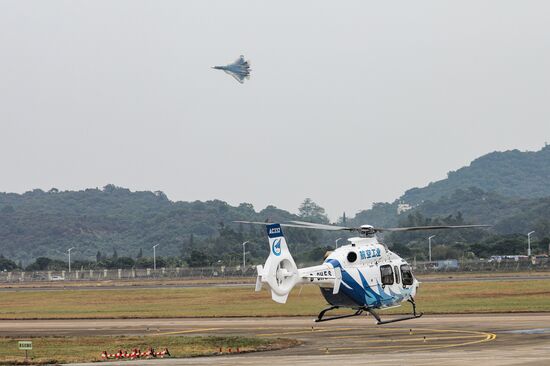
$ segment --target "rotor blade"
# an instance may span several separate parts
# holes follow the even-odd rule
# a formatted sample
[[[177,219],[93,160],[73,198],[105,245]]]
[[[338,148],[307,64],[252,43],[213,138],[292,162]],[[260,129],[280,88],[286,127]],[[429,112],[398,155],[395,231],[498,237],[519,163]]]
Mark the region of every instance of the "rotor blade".
[[[399,232],[412,231],[431,230],[450,229],[473,228],[491,227],[491,225],[457,225],[455,226],[450,225],[446,226],[426,226],[412,227],[390,228],[374,228],[375,231],[380,232]]]
[[[309,226],[296,224],[282,223],[278,224],[283,227],[290,227],[295,228],[310,229],[331,230],[342,230],[340,229],[333,229],[330,225],[325,225],[331,228],[327,229],[323,227]],[[273,222],[261,222],[241,221],[232,221],[235,223],[244,223],[249,224],[264,225],[273,224]]]
[[[315,223],[299,221],[290,221],[291,223],[299,225],[306,228],[319,229],[333,231],[342,231],[340,230],[356,231],[359,229],[355,228],[346,227],[331,225]]]

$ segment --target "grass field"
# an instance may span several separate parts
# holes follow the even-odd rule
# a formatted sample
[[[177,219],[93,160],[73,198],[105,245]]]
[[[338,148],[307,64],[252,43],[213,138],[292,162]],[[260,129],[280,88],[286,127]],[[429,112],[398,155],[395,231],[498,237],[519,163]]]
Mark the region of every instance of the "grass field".
[[[45,319],[68,318],[126,318],[155,317],[198,317],[315,315],[327,304],[316,286],[297,287],[291,294],[286,305],[275,304],[266,290],[256,293],[250,287],[149,289],[138,289],[126,288],[106,290],[80,290],[76,289],[49,291],[5,291],[0,293],[0,319],[17,319],[38,318]],[[497,312],[550,312],[550,280],[522,281],[512,281],[492,282],[465,282],[423,283],[416,298],[419,310],[429,314]],[[410,310],[408,305],[391,312],[406,312]]]
[[[109,280],[92,281],[88,280],[68,281],[36,281],[14,282],[0,282],[0,288],[69,288],[92,287],[100,288],[111,287],[131,287],[156,286],[169,288],[179,286],[215,285],[226,284],[247,284],[254,285],[256,278],[255,276],[238,276],[236,277],[193,277],[171,278],[153,278],[149,279],[143,278],[131,279]],[[546,271],[520,271],[518,272],[439,272],[421,273],[414,275],[421,281],[432,280],[459,279],[463,280],[496,277],[513,279],[519,277],[539,278],[550,276],[550,272]]]
[[[240,352],[247,352],[282,348],[294,345],[295,341],[284,339],[272,339],[233,337],[180,337],[170,336],[124,337],[119,336],[115,337],[52,337],[28,338],[33,341],[33,350],[28,352],[33,364],[48,364],[101,361],[101,352],[115,353],[120,349],[131,352],[132,349],[137,348],[144,351],[151,347],[158,351],[167,347],[172,357],[187,357],[218,354],[220,346],[225,353],[230,346],[233,352],[239,348]],[[18,351],[18,339],[6,338],[0,338],[0,365],[24,364],[24,351]]]

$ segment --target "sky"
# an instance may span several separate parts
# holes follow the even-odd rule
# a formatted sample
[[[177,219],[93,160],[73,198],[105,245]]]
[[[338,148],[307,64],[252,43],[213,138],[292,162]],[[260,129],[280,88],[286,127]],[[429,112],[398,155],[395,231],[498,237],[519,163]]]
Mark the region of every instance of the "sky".
[[[423,186],[489,152],[514,149],[538,151],[550,137],[550,3],[543,1],[324,1],[196,0],[176,1],[1,1],[0,6],[0,191],[21,193],[35,188],[73,190],[103,186],[110,183],[135,190],[163,190],[171,200],[224,200],[233,205],[249,201],[259,210],[270,204],[295,212],[306,196],[320,204],[334,221],[345,211],[348,217],[376,202],[393,201],[409,188]],[[243,85],[211,66],[230,63],[242,54],[252,62],[252,78]]]

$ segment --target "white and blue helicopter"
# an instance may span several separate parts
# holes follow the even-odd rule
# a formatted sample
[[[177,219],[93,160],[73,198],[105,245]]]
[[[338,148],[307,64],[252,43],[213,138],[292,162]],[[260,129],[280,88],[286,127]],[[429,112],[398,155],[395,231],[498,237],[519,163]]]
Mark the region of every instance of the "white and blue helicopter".
[[[270,254],[264,265],[257,265],[257,277],[255,290],[260,291],[264,283],[271,291],[272,299],[279,303],[286,303],[290,291],[298,284],[314,284],[319,286],[322,294],[330,306],[322,310],[315,321],[319,322],[361,315],[364,312],[368,312],[375,318],[378,325],[418,318],[424,314],[417,313],[414,299],[420,282],[414,277],[410,266],[403,258],[389,250],[386,245],[378,241],[375,233],[384,232],[431,230],[489,227],[486,225],[432,226],[395,228],[379,228],[368,225],[357,227],[345,227],[297,221],[282,224],[242,221],[234,221],[240,223],[266,225],[270,247]],[[305,229],[357,232],[362,236],[349,238],[348,243],[327,254],[323,264],[298,269],[290,253],[281,226]],[[407,300],[412,306],[412,315],[386,320],[382,320],[376,310],[396,307]],[[326,312],[340,308],[351,308],[355,313],[324,318]]]

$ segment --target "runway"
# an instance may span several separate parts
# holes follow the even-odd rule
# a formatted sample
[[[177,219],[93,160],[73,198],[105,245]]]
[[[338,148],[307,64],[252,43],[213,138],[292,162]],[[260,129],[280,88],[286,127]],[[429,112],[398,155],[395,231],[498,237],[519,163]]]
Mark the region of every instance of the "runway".
[[[390,365],[402,364],[415,365],[462,365],[470,362],[486,366],[499,365],[538,365],[550,363],[550,314],[476,314],[470,315],[428,316],[410,321],[381,326],[375,326],[371,317],[350,318],[323,323],[315,323],[308,317],[258,318],[127,319],[117,320],[24,320],[0,321],[0,336],[23,337],[27,336],[72,335],[236,335],[291,338],[299,340],[302,344],[290,349],[259,353],[185,359],[131,361],[131,364],[148,365],[205,365],[215,363],[219,365],[256,365],[262,363],[277,363],[329,365],[343,362],[347,365],[373,364]],[[128,365],[128,361],[107,364]]]

